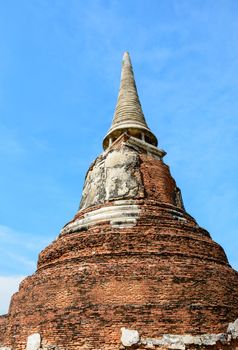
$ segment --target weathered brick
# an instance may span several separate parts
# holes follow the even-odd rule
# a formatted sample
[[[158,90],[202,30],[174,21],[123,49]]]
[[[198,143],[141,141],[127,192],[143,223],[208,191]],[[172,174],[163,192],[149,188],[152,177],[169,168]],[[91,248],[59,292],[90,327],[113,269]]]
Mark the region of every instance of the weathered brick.
[[[69,350],[80,349],[120,349],[120,327],[137,329],[143,337],[157,337],[166,334],[189,334],[193,335],[225,332],[229,322],[234,321],[238,316],[238,273],[230,267],[223,249],[211,239],[209,233],[200,227],[192,217],[188,215],[176,197],[179,193],[175,181],[171,176],[167,165],[142,151],[130,150],[137,153],[140,159],[135,170],[141,177],[144,189],[132,199],[130,194],[98,205],[93,205],[78,212],[71,224],[100,208],[112,208],[127,203],[129,208],[133,205],[139,208],[135,225],[127,227],[122,224],[115,227],[110,223],[110,216],[99,223],[93,224],[78,231],[76,227],[72,233],[67,232],[67,225],[57,240],[41,252],[36,273],[22,282],[18,293],[13,296],[8,317],[8,326],[1,342],[20,350],[24,349],[27,336],[38,331],[47,342]],[[126,150],[128,138],[123,138],[113,146]]]

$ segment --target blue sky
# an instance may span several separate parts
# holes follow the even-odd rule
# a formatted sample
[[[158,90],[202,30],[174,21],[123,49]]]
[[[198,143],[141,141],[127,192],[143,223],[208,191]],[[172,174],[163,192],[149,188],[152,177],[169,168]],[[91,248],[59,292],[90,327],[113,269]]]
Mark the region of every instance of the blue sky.
[[[111,122],[118,92],[122,55],[125,50],[130,51],[140,98],[145,116],[150,127],[159,139],[159,146],[168,152],[165,160],[182,191],[186,209],[204,227],[209,230],[214,240],[223,246],[233,267],[238,268],[238,241],[237,237],[238,219],[237,201],[238,195],[238,2],[234,0],[151,0],[147,1],[131,0],[87,0],[9,0],[0,2],[0,157],[1,161],[0,182],[0,314],[7,311],[9,296],[16,289],[21,278],[34,272],[38,253],[57,236],[63,225],[73,217],[78,207],[85,174],[90,163],[102,150],[101,144]]]

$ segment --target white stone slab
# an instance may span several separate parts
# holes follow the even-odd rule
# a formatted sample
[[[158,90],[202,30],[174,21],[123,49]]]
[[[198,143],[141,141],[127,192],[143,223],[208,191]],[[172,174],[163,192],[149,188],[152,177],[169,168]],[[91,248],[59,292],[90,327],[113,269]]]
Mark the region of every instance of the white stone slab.
[[[39,350],[41,346],[41,337],[39,333],[35,333],[27,337],[27,343],[26,350]]]
[[[133,345],[138,344],[140,340],[139,334],[137,330],[133,330],[127,329],[123,327],[124,328],[121,328],[122,335],[121,336],[121,341],[124,347],[129,347]]]

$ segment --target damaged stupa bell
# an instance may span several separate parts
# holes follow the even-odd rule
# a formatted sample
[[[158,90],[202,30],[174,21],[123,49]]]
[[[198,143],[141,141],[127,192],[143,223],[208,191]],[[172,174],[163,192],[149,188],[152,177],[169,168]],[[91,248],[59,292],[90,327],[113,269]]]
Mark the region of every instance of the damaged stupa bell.
[[[117,350],[125,348],[153,349],[237,349],[238,323],[238,274],[229,264],[222,248],[212,240],[209,233],[200,227],[197,223],[184,209],[180,191],[171,175],[168,167],[163,161],[164,151],[157,147],[157,139],[146,123],[138,97],[129,55],[124,53],[120,90],[112,125],[103,142],[104,151],[90,167],[86,176],[80,208],[73,219],[62,230],[58,238],[40,253],[36,272],[21,283],[19,290],[12,298],[8,314],[0,317],[0,342],[2,346],[17,350],[57,349],[62,350]]]

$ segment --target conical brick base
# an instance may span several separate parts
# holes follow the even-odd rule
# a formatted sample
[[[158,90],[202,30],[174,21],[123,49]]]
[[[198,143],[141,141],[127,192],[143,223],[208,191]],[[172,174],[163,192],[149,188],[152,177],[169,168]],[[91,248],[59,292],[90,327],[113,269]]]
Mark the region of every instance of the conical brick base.
[[[121,327],[137,330],[142,338],[159,338],[168,333],[175,334],[196,336],[210,333],[215,334],[226,332],[228,324],[238,318],[238,273],[230,267],[223,249],[212,240],[208,232],[198,226],[196,222],[184,209],[180,192],[170,174],[169,167],[162,162],[159,149],[124,134],[93,163],[88,172],[81,203],[81,208],[72,221],[63,228],[59,237],[39,255],[37,272],[23,281],[18,292],[13,296],[8,316],[5,320],[6,331],[1,334],[1,342],[17,350],[25,349],[27,336],[34,333],[41,333],[44,345],[57,345],[58,349],[77,350],[113,350],[121,348]],[[218,344],[224,348],[232,349],[231,345]],[[140,342],[139,350],[147,347]]]

